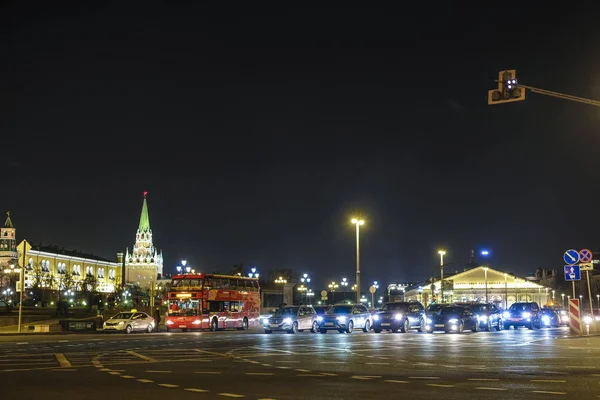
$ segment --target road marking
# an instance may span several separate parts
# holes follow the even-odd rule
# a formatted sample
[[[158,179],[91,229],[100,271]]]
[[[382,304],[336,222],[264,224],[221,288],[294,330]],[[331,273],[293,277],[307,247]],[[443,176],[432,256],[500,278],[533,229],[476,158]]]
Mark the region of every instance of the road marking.
[[[246,396],[244,395],[236,394],[232,393],[218,393],[219,396],[221,396],[235,398],[241,398]]]
[[[566,380],[560,380],[542,379],[536,379],[534,380],[530,380],[530,382],[540,382],[557,383],[566,383]]]
[[[170,373],[173,371],[165,370],[147,370],[144,372],[151,373]]]
[[[275,368],[282,369],[291,369],[291,367],[279,366]]]
[[[269,367],[273,365],[270,364],[260,364],[263,366]]]
[[[499,379],[495,378],[469,378],[466,380],[473,381],[499,381]]]
[[[57,353],[56,352],[55,357],[57,361],[61,367],[71,367],[71,364],[62,353]]]
[[[60,340],[57,342],[62,343],[69,342],[69,340]]]
[[[479,390],[486,390],[501,391],[505,391],[508,389],[502,388],[484,387],[477,387],[474,389]]]
[[[322,361],[321,364],[346,364],[346,362],[336,361]]]
[[[449,388],[454,387],[454,385],[442,384],[426,384],[429,386],[436,387],[440,387]]]
[[[28,342],[19,342],[15,344],[19,345],[24,345],[30,343]]]
[[[408,381],[394,380],[384,380],[384,382],[391,383],[395,383],[406,384],[410,383]]]
[[[302,377],[325,377],[325,375],[319,374],[297,374],[297,376]]]
[[[269,376],[274,375],[274,373],[264,372],[248,372],[244,374],[246,375],[261,376]]]
[[[275,361],[278,363],[300,363],[300,361],[285,360],[283,361]]]
[[[313,371],[306,369],[295,369],[295,371],[300,372],[308,373]]]
[[[412,377],[408,377],[408,379],[423,379],[436,380],[441,378],[439,377],[433,377],[421,376],[417,377],[413,376]]]
[[[77,369],[67,369],[62,368],[58,369],[54,369],[51,371],[67,371],[65,372],[77,371]]]
[[[158,386],[160,386],[170,388],[174,388],[179,387],[179,385],[171,384],[158,384]]]
[[[373,362],[369,363],[366,363],[366,365],[388,365],[391,363],[387,362]]]
[[[120,375],[120,372],[112,371],[110,371],[109,374],[114,375]]]
[[[350,377],[353,379],[364,380],[368,380],[376,378],[381,378],[381,376],[368,376],[357,375]]]
[[[156,362],[156,360],[150,357],[143,355],[131,350],[125,352],[131,355],[142,359],[149,362]]]
[[[558,395],[565,395],[568,393],[564,392],[560,392],[546,391],[531,391],[531,393],[547,394]]]
[[[322,373],[322,375],[327,376],[338,376],[338,374],[332,373]]]
[[[193,392],[200,393],[205,393],[210,391],[208,390],[192,388],[187,388],[183,390]]]
[[[137,379],[137,381],[144,383],[153,383],[154,381],[147,379]]]
[[[135,379],[135,376],[127,375],[122,375],[119,377],[123,378],[128,379]]]
[[[219,371],[198,371],[194,373],[201,374],[221,374],[221,372]]]

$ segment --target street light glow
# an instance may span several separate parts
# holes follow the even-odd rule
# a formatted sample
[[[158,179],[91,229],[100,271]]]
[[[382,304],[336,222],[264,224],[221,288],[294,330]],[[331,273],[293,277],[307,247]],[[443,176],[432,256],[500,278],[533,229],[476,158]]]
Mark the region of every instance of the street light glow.
[[[355,218],[352,218],[351,222],[356,225],[364,225],[364,220]]]
[[[489,254],[489,250],[483,249],[485,250],[481,250],[480,254],[483,256],[488,256]]]

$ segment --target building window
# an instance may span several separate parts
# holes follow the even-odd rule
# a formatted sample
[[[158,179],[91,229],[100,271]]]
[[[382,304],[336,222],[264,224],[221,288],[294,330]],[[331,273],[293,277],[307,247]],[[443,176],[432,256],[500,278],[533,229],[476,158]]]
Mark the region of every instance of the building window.
[[[99,268],[97,272],[97,275],[98,279],[103,279],[104,277],[104,268]]]
[[[115,278],[115,271],[116,270],[112,269],[110,270],[109,271],[109,279],[114,280]]]
[[[29,272],[30,271],[32,270],[33,260],[34,259],[30,258],[26,268]]]
[[[41,265],[41,271],[44,272],[49,272],[50,270],[50,264],[48,260],[42,260]]]
[[[58,275],[59,274],[65,274],[66,272],[66,264],[63,262],[59,262],[57,268]]]
[[[73,275],[78,276],[82,275],[81,274],[81,266],[78,264],[77,264],[73,266]]]
[[[87,266],[86,269],[86,276],[88,277],[92,277],[94,274],[93,267],[89,266]]]

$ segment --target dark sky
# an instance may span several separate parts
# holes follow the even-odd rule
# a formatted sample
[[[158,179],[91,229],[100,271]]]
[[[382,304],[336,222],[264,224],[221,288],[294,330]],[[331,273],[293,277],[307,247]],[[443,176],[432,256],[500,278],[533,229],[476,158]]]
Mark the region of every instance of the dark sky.
[[[600,34],[596,9],[562,7],[555,9],[468,9],[430,4],[425,8],[304,8],[208,7],[149,1],[125,9],[120,2],[94,7],[4,6],[1,17],[0,112],[2,191],[0,210],[11,210],[19,239],[56,244],[109,257],[133,243],[141,208],[142,192],[147,190],[155,245],[164,251],[167,272],[183,257],[200,270],[227,269],[238,262],[257,266],[261,272],[284,267],[311,274],[318,290],[330,279],[353,278],[355,266],[354,227],[348,222],[353,212],[360,212],[367,221],[361,233],[363,283],[414,280],[430,276],[438,262],[437,247],[446,247],[448,261],[466,262],[472,248],[492,247],[491,267],[527,275],[538,266],[562,268],[562,252],[569,247],[600,249],[598,194],[600,134],[600,108],[528,93],[526,102],[487,106],[487,93],[501,69],[515,68],[521,83],[600,100]]]

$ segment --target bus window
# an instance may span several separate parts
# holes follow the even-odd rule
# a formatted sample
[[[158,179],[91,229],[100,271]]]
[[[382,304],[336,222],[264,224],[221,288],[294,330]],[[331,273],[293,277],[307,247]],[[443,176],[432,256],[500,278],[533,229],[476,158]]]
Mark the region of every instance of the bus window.
[[[230,279],[226,278],[222,278],[221,280],[222,288],[225,289],[230,289]]]
[[[223,301],[208,301],[208,311],[213,313],[217,312],[221,312],[224,310],[224,306]]]
[[[239,304],[238,309],[240,312],[244,311],[244,301],[240,301]]]
[[[239,303],[237,301],[233,301],[231,302],[230,303],[230,311],[233,312],[239,312]]]

